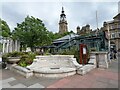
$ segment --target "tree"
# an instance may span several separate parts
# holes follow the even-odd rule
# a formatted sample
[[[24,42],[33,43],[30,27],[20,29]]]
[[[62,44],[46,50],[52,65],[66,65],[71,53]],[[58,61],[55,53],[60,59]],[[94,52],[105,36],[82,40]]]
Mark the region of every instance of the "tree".
[[[66,32],[62,34],[58,33],[55,33],[54,36],[53,40],[56,39],[63,37],[70,34],[75,33],[72,31],[68,32]]]
[[[8,25],[5,21],[0,19],[0,28],[1,32],[0,30],[0,35],[3,37],[9,37],[11,34],[10,29]]]
[[[41,22],[43,21],[37,18],[34,18],[32,15],[31,17],[27,16],[24,21],[20,24],[17,24],[17,28],[16,26],[15,30],[13,30],[13,35],[12,35],[14,39],[19,39],[21,41],[22,45],[26,45],[26,46],[31,48],[32,52],[34,50],[32,49],[36,46],[40,46],[47,45],[50,43],[51,39],[51,37],[49,37],[49,33],[50,33],[46,28],[43,22]]]

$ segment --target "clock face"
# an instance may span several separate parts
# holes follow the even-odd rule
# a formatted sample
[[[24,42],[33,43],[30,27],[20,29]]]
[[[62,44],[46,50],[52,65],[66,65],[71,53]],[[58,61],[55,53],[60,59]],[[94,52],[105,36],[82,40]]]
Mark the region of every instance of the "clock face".
[[[67,19],[64,17],[61,18],[62,21]]]

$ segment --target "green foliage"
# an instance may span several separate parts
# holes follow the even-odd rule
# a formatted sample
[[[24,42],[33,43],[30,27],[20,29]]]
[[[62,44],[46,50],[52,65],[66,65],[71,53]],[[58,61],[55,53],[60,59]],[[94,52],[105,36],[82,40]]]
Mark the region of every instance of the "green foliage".
[[[96,48],[90,48],[90,51],[96,51]]]
[[[80,62],[79,63],[80,55],[79,50],[76,50],[74,54],[74,56],[76,59],[79,64]]]
[[[2,54],[2,61],[4,62],[8,62],[8,54],[4,54],[3,56]]]
[[[1,42],[0,45],[0,52],[2,52],[2,47],[3,47]]]
[[[8,56],[11,57],[19,57],[23,54],[20,52],[15,51],[11,53],[8,53]]]
[[[3,62],[8,62],[8,57],[20,57],[23,53],[22,52],[18,52],[14,51],[15,52],[7,53],[3,54],[2,57]]]
[[[0,19],[0,26],[1,30],[0,28],[1,31],[2,29],[2,33],[0,30],[0,34],[2,37],[9,37],[11,34],[10,29],[6,22],[5,21]]]
[[[72,47],[69,49],[63,49],[59,51],[59,54],[64,55],[74,55],[77,49],[75,48],[77,47]]]
[[[80,52],[76,47],[72,47],[69,49],[64,49],[59,51],[59,54],[62,55],[74,55],[74,56],[79,64],[80,62]],[[87,59],[87,63],[89,61],[90,57],[89,51],[87,51],[88,56]]]
[[[29,52],[17,52],[15,51],[11,53],[7,53],[3,55],[2,54],[2,58],[3,62],[8,62],[9,58],[8,60],[8,57],[20,57],[20,61],[17,62],[17,64],[24,67],[28,65],[32,64],[33,60],[34,59],[36,54],[35,54],[31,52],[27,53]]]
[[[53,38],[54,39],[52,40],[57,39],[70,34],[75,32],[71,31],[70,32],[66,32],[62,34],[56,33],[54,34]]]
[[[34,57],[35,59],[35,54],[31,52],[29,53],[24,53],[21,57],[19,63],[18,61],[18,65],[23,66],[21,67],[25,67],[31,64],[32,64]]]
[[[20,40],[22,43],[22,45],[27,45],[27,47],[30,47],[33,52],[33,47],[38,46],[42,46],[50,44],[52,40],[52,37],[53,33],[48,31],[45,26],[43,22],[41,22],[43,21],[37,18],[34,18],[32,15],[31,17],[27,16],[23,22],[19,24],[17,24],[17,26],[13,32],[13,35],[12,35],[15,40],[16,38]]]

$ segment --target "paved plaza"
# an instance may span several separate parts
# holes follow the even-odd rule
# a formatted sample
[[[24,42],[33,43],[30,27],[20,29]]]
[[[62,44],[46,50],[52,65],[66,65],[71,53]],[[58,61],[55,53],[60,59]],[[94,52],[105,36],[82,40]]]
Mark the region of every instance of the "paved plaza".
[[[25,78],[17,73],[9,70],[10,69],[4,69],[0,71],[1,74],[0,75],[2,75],[0,79],[0,83],[2,79],[2,88],[118,88],[118,60],[113,60],[110,65],[109,68],[110,69],[101,69],[97,68],[93,70],[85,75],[84,76],[78,75],[77,74],[69,77],[63,78],[45,78],[41,77],[37,78],[38,77],[33,77]],[[120,76],[120,73],[119,74]]]

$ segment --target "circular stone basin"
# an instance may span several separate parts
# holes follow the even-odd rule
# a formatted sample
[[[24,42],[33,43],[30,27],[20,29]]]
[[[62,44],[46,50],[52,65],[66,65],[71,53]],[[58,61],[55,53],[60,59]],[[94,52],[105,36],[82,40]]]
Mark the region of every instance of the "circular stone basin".
[[[76,68],[66,67],[40,67],[42,68],[37,68],[33,70],[35,75],[35,76],[42,77],[63,77],[70,76],[76,74]]]

